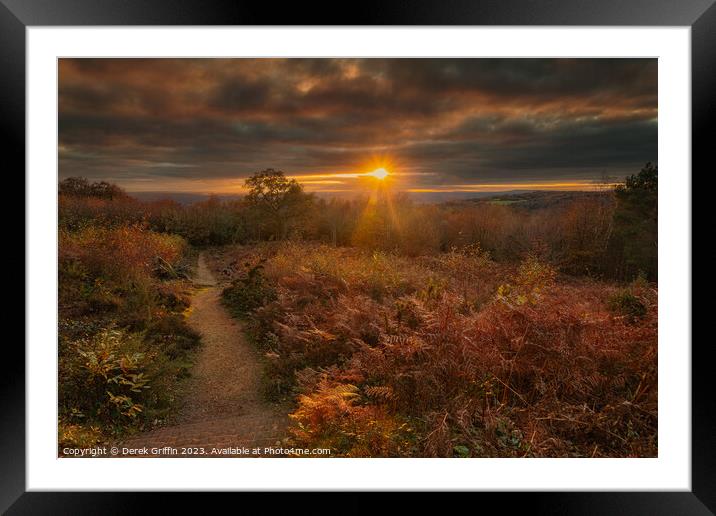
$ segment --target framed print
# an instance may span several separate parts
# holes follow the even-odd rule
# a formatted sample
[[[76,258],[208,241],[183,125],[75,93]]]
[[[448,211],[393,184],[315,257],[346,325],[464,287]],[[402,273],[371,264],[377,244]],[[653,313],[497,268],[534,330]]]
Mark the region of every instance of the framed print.
[[[68,512],[139,510],[144,498],[87,491],[480,491],[529,491],[499,502],[552,514],[558,506],[572,513],[709,514],[714,510],[713,404],[707,383],[708,351],[691,337],[691,168],[704,159],[713,96],[716,10],[710,1],[670,3],[508,2],[492,7],[470,2],[362,5],[351,20],[326,19],[321,26],[304,11],[265,12],[256,6],[106,2],[2,2],[5,151],[26,172],[26,350],[8,362],[2,504],[9,514]]]

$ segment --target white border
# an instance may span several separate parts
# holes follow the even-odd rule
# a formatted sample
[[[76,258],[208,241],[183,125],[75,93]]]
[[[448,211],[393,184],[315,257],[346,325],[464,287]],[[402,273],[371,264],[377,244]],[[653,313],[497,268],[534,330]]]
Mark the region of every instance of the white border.
[[[27,96],[27,247],[27,490],[125,490],[342,489],[578,490],[690,490],[691,416],[690,362],[690,28],[664,28],[246,28],[57,28],[35,27],[27,28]],[[129,459],[56,459],[56,246],[57,90],[56,61],[59,56],[237,56],[379,56],[535,57],[540,56],[659,57],[659,166],[660,172],[659,265],[660,297],[659,346],[659,459]]]

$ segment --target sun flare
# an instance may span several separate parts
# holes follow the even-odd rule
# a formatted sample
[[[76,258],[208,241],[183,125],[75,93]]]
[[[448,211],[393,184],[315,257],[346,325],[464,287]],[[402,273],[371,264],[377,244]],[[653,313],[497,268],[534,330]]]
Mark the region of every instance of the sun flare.
[[[387,177],[389,176],[389,172],[384,168],[378,168],[367,174],[365,175],[371,176],[379,180],[383,180]]]

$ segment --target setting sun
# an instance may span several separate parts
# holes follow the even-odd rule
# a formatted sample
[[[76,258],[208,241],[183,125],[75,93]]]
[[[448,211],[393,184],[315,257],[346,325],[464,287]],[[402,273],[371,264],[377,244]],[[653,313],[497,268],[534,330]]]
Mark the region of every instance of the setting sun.
[[[371,176],[375,178],[380,180],[384,180],[389,175],[388,171],[384,168],[378,168],[373,171],[365,175]]]

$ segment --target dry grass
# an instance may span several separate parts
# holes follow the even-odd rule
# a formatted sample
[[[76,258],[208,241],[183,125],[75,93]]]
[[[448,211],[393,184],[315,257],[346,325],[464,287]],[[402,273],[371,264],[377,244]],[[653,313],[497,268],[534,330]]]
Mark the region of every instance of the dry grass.
[[[92,225],[75,232],[60,229],[59,238],[59,259],[61,264],[72,261],[81,263],[88,273],[118,281],[152,276],[158,258],[169,263],[176,263],[186,248],[182,238],[174,235],[165,235],[146,230],[139,225],[110,228]]]
[[[277,300],[253,311],[250,319],[256,341],[267,354],[267,375],[275,395],[296,397],[297,407],[293,415],[295,441],[304,446],[330,446],[335,454],[351,456],[492,456],[527,457],[655,456],[657,448],[657,320],[656,291],[644,283],[629,288],[646,308],[645,316],[637,320],[609,310],[610,300],[620,289],[604,283],[560,278],[552,268],[531,257],[518,266],[497,265],[477,249],[458,249],[433,257],[409,258],[354,249],[289,243],[237,250],[213,262],[228,277],[241,275],[243,264],[264,260],[266,280],[276,289]]]

